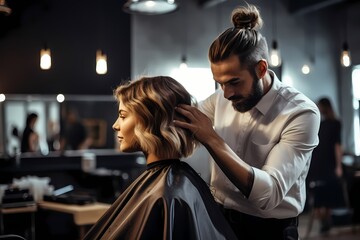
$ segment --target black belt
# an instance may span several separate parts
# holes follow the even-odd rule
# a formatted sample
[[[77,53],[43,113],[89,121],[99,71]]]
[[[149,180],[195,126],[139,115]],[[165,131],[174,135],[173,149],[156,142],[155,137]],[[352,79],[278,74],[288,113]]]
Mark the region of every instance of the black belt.
[[[287,225],[293,225],[298,226],[298,217],[287,218],[283,219],[269,218],[262,218],[254,216],[239,212],[235,210],[229,209],[222,207],[222,210],[225,216],[229,217],[227,218],[233,221],[245,221],[243,220],[249,221],[260,222],[269,223],[274,222],[272,223],[277,223]]]
[[[235,210],[225,208],[221,206],[223,213],[228,221],[232,227],[235,233],[238,237],[241,236],[243,237],[246,236],[250,239],[262,239],[262,237],[266,237],[266,239],[293,239],[291,238],[283,238],[282,236],[290,234],[291,235],[297,236],[298,217],[287,218],[283,219],[269,218],[262,218],[254,216],[239,212]],[[246,237],[241,239],[247,239]]]

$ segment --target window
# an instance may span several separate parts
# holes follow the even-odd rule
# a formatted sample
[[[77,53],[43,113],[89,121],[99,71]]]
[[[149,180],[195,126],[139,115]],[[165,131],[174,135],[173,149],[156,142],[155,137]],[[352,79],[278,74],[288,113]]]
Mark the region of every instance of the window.
[[[212,75],[210,68],[192,68],[180,69],[176,68],[171,72],[170,76],[178,81],[186,88],[189,93],[195,97],[197,101],[203,100],[213,93],[215,90],[215,82]]]
[[[360,118],[359,120],[360,110],[359,106],[360,104],[360,66],[356,66],[358,67],[355,67],[352,73],[353,96],[354,120],[354,137],[355,153],[356,155],[360,155]]]

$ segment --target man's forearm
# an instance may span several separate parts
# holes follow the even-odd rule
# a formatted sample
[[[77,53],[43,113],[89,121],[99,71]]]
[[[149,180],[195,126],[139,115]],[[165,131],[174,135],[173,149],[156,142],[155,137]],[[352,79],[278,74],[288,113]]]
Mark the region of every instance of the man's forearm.
[[[214,136],[207,141],[204,145],[215,161],[225,174],[230,180],[244,195],[244,196],[249,197],[253,186],[254,180],[254,172],[251,166],[247,164],[237,156],[229,146],[218,136]]]

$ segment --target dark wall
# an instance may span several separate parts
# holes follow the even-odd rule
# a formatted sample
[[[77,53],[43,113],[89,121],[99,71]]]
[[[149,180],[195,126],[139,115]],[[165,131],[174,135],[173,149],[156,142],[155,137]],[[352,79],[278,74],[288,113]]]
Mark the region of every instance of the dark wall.
[[[116,0],[79,0],[75,1],[67,0],[29,0],[25,1],[13,0],[7,0],[7,4],[14,11],[8,16],[0,16],[0,93],[11,94],[92,94],[97,95],[112,94],[112,90],[121,80],[130,78],[130,16],[121,10],[123,2]],[[95,71],[95,61],[96,51],[99,47],[107,54],[108,64],[108,74],[99,76]],[[45,44],[51,49],[52,59],[52,68],[46,71],[39,68],[40,55],[39,51]]]

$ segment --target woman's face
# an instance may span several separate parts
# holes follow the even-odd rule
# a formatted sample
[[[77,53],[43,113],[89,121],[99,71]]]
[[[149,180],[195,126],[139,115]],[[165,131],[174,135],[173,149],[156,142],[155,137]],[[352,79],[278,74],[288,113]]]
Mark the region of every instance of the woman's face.
[[[120,146],[120,151],[125,152],[131,152],[138,151],[140,150],[139,145],[137,142],[137,139],[134,133],[134,129],[136,124],[136,116],[128,110],[128,108],[124,105],[122,101],[120,100],[119,102],[118,117],[114,124],[113,125],[113,129],[117,132],[117,136]]]

